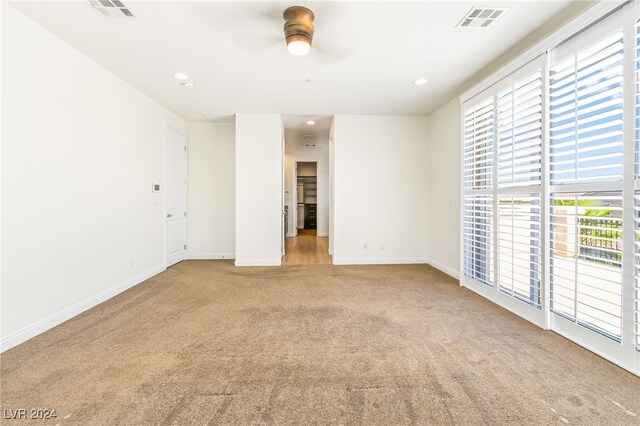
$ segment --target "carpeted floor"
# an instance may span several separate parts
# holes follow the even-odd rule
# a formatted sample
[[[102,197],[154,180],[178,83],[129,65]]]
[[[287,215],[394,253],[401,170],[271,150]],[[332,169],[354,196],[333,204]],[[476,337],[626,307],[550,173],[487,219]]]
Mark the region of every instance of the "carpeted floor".
[[[553,333],[542,330],[456,285],[454,279],[424,265],[335,267],[323,265],[270,268],[236,268],[228,261],[187,261],[48,332],[1,355],[2,409],[33,408],[56,409],[56,421],[33,421],[37,424],[135,425],[144,424],[476,424],[578,424],[605,425],[640,424],[640,379]]]

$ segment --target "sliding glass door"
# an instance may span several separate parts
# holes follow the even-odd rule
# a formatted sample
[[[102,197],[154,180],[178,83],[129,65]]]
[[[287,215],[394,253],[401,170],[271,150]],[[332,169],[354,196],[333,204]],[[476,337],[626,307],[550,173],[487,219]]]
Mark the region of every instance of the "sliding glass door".
[[[463,271],[462,284],[540,326],[557,332],[635,373],[640,374],[640,30],[636,2],[632,2],[527,64],[463,104],[464,183],[463,188]]]

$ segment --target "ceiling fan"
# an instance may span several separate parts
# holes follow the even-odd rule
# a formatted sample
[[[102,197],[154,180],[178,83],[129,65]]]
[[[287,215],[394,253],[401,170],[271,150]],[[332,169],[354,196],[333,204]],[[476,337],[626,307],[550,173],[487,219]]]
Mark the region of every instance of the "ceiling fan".
[[[293,6],[286,9],[282,15],[285,21],[284,28],[284,32],[288,50],[292,55],[305,55],[310,51],[315,27],[313,23],[315,16],[311,10],[302,6]]]
[[[336,62],[346,58],[354,52],[359,40],[350,32],[348,37],[345,32],[353,29],[352,22],[345,22],[349,14],[343,9],[347,6],[337,2],[315,3],[315,12],[304,6],[294,6],[283,9],[276,6],[267,4],[262,6],[262,10],[254,8],[247,18],[252,24],[236,31],[231,34],[231,38],[236,45],[247,54],[255,54],[274,53],[285,46],[292,55],[301,56],[311,53],[308,57],[328,62]],[[316,21],[319,25],[316,29]]]

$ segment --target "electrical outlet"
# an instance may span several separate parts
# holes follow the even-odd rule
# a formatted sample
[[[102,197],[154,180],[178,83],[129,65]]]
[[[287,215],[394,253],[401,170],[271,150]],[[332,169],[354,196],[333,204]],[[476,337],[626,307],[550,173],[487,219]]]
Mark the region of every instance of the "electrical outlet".
[[[363,249],[368,249],[368,244],[367,242],[363,242]]]

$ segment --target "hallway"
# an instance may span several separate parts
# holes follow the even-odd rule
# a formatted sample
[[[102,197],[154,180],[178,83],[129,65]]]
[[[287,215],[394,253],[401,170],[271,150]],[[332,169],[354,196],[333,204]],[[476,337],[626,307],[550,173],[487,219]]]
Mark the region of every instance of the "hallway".
[[[332,264],[332,258],[328,251],[328,237],[319,237],[312,235],[298,235],[297,237],[286,237],[285,255],[282,262],[283,265],[298,265],[321,264]]]

